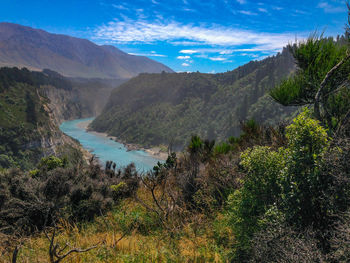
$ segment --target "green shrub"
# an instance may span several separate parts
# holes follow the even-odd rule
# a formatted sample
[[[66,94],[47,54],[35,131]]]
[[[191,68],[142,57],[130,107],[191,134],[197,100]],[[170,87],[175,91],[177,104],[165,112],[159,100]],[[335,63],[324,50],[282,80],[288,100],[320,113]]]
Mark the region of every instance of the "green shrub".
[[[42,158],[38,166],[38,168],[43,169],[49,170],[47,171],[53,170],[60,167],[64,168],[66,164],[66,160],[65,159],[61,159],[57,157],[53,156],[50,156]]]
[[[111,185],[110,187],[112,191],[112,194],[113,200],[117,201],[118,200],[123,197],[126,193],[127,189],[127,184],[124,182],[120,182],[119,184],[115,185]]]
[[[248,149],[241,154],[241,165],[245,175],[241,188],[228,197],[228,207],[230,222],[237,244],[234,249],[234,259],[244,261],[249,257],[251,246],[250,242],[255,233],[261,230],[262,225],[260,220],[271,207],[276,207],[282,213],[288,224],[301,228],[312,226],[320,229],[326,225],[326,220],[329,215],[326,204],[319,199],[327,200],[327,194],[332,185],[329,177],[320,175],[320,167],[324,153],[328,150],[330,140],[325,129],[315,120],[311,118],[309,110],[304,110],[287,129],[287,147],[282,147],[275,151],[268,147],[260,146]]]
[[[135,230],[139,232],[140,234],[147,235],[156,230],[161,226],[161,223],[156,215],[147,211],[141,206],[137,206],[127,210],[123,209],[118,209],[116,213],[113,215],[115,220],[116,224],[120,231],[129,236]]]
[[[281,193],[281,189],[278,181],[278,177],[285,164],[285,153],[284,149],[277,151],[273,151],[268,147],[263,147],[259,146],[245,151],[241,156],[242,159],[241,164],[246,174],[244,179],[242,188],[236,191],[228,197],[228,202],[230,222],[236,239],[238,243],[236,256],[238,256],[237,260],[245,260],[249,253],[249,242],[255,232],[259,230],[259,226],[258,222],[260,217],[275,203]]]
[[[281,181],[283,196],[282,207],[286,214],[287,221],[300,227],[308,226],[318,221],[319,215],[324,212],[320,204],[318,199],[329,186],[329,177],[320,175],[320,166],[322,158],[328,148],[330,140],[325,129],[320,125],[319,121],[312,119],[308,110],[306,110],[299,115],[287,129],[288,148],[287,146],[288,155],[286,159],[286,167],[281,174]]]
[[[223,143],[216,145],[214,149],[214,153],[215,155],[226,154],[232,150],[233,148],[233,146],[227,143],[223,142]]]

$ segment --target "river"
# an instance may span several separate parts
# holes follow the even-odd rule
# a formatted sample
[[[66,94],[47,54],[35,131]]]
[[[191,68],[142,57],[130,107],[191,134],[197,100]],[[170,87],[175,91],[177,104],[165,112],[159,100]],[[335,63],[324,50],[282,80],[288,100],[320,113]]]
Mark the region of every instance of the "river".
[[[84,119],[78,119],[70,121],[63,122],[60,126],[61,131],[75,139],[77,139],[85,149],[86,149],[97,156],[103,165],[104,165],[106,161],[112,161],[116,163],[118,168],[124,167],[131,163],[131,162],[135,163],[136,167],[138,171],[147,171],[153,168],[154,165],[160,160],[155,158],[149,154],[143,151],[127,151],[127,149],[124,145],[114,141],[102,135],[97,134],[92,132],[87,132],[82,124],[87,122],[91,122],[94,118],[88,118]]]

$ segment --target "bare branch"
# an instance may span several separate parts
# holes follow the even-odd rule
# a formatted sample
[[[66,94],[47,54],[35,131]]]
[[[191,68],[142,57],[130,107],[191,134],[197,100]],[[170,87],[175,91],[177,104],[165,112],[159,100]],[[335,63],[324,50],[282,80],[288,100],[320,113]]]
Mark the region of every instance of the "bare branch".
[[[314,105],[315,115],[318,120],[321,120],[320,105],[321,100],[323,95],[324,90],[328,82],[342,65],[347,61],[350,59],[350,53],[347,53],[346,57],[343,59],[328,72],[323,80],[320,85],[320,87],[317,92],[315,97],[315,101]]]
[[[13,252],[12,257],[12,261],[10,262],[15,263],[17,262],[17,258],[19,250],[19,248],[20,247],[16,246]]]
[[[53,232],[51,238],[45,229],[44,232],[49,241],[50,241],[49,252],[50,263],[58,263],[68,256],[73,253],[83,253],[91,250],[97,247],[99,245],[97,244],[95,245],[85,249],[77,248],[73,248],[64,254],[60,254],[70,246],[67,242],[64,247],[60,249],[60,245],[54,242],[56,234],[56,227],[53,227]]]

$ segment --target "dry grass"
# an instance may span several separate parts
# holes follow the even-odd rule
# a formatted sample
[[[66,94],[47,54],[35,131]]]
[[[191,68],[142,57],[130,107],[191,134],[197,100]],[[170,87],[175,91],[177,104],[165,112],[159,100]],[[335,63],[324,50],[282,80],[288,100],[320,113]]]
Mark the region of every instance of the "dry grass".
[[[142,212],[142,207],[132,199],[126,199],[122,203],[116,210],[109,213],[105,216],[96,218],[94,222],[84,224],[80,226],[72,225],[65,221],[61,221],[58,226],[57,242],[63,245],[67,242],[73,247],[86,248],[98,243],[98,247],[85,253],[73,254],[66,258],[63,262],[92,262],[96,263],[101,262],[108,262],[112,263],[123,262],[222,262],[219,251],[212,236],[210,225],[204,225],[200,227],[201,231],[195,230],[189,225],[185,226],[181,232],[174,236],[168,234],[160,228],[143,234],[136,230],[133,231],[120,240],[123,234],[115,217],[115,213],[129,213],[138,209]],[[49,261],[48,255],[49,247],[49,242],[44,234],[28,238],[22,245],[17,262],[40,263]],[[9,254],[5,254],[0,260],[0,262],[9,262]],[[146,193],[139,189],[139,195],[146,199]]]

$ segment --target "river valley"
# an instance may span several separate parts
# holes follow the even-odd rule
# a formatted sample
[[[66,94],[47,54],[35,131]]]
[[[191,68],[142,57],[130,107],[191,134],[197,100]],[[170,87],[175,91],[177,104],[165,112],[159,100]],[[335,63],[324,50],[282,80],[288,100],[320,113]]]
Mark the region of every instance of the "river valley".
[[[116,163],[118,168],[124,167],[132,162],[134,162],[138,171],[147,171],[153,168],[157,163],[160,159],[155,158],[148,153],[142,150],[128,151],[126,147],[122,144],[115,141],[103,135],[93,132],[87,132],[85,127],[94,119],[92,118],[86,118],[84,119],[78,119],[70,121],[65,121],[60,125],[60,129],[66,134],[79,141],[83,147],[98,157],[102,165],[104,165],[106,161],[112,161]]]

